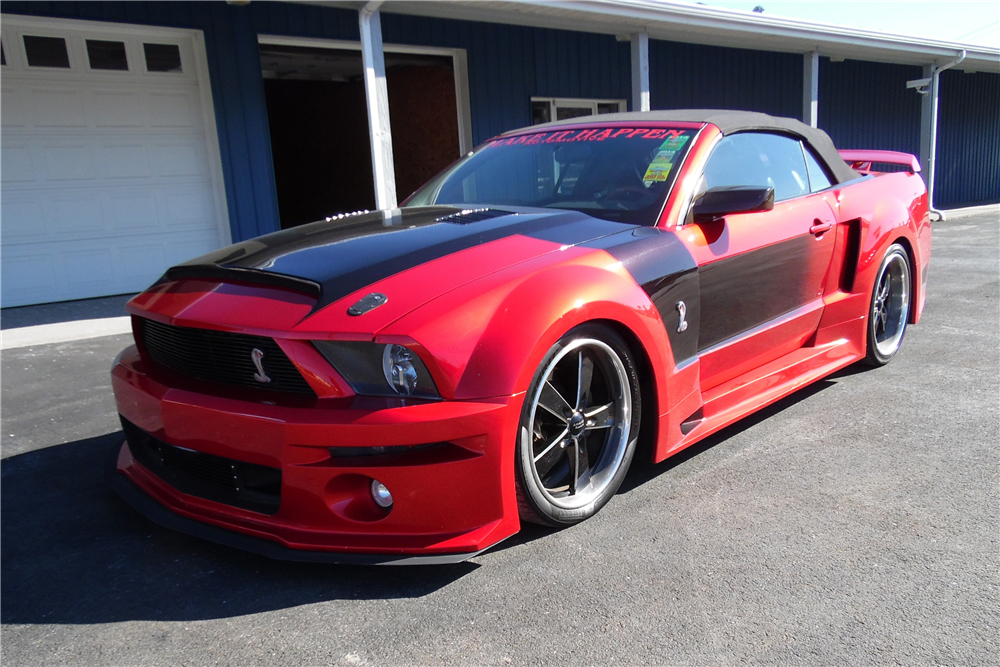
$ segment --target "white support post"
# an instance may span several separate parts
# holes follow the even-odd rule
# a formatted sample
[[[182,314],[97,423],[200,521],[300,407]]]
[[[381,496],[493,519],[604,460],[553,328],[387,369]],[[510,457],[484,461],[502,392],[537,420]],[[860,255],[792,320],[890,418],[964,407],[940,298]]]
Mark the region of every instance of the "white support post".
[[[935,161],[939,88],[939,80],[936,65],[926,65],[923,69],[923,76],[929,80],[921,100],[920,151],[921,168],[924,177],[932,207],[933,209],[933,193],[935,173]]]
[[[818,100],[819,78],[819,51],[814,51],[804,54],[803,71],[803,114],[802,119],[804,123],[813,127],[818,127]]]
[[[648,45],[648,33],[644,32],[630,34],[631,50],[632,111],[650,111],[650,91]]]
[[[380,17],[378,9],[382,1],[368,3],[359,10],[359,20],[371,149],[376,205],[381,210],[393,209],[397,206],[390,122]]]

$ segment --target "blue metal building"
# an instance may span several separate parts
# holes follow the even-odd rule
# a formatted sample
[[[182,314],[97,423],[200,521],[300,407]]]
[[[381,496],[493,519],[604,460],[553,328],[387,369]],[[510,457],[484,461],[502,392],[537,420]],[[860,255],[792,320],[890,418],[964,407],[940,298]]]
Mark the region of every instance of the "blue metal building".
[[[154,29],[191,30],[193,60],[203,59],[208,139],[207,162],[218,161],[217,197],[224,231],[212,243],[241,240],[279,229],[281,222],[269,117],[268,85],[262,73],[262,55],[305,57],[322,49],[358,51],[366,68],[394,50],[413,57],[453,57],[461,150],[508,129],[530,124],[538,104],[557,114],[600,104],[633,108],[739,108],[801,118],[827,130],[839,147],[899,150],[917,154],[932,131],[938,135],[934,203],[939,208],[1000,202],[1000,54],[993,49],[869,34],[711,8],[632,0],[582,3],[508,2],[388,2],[357,11],[357,3],[229,2],[26,2],[4,1],[4,78],[35,95],[50,71],[32,66],[30,48],[43,48],[21,40],[79,34],[85,49],[114,48],[116,31],[144,45],[147,70],[136,76],[152,76],[150,48],[160,42]],[[67,294],[20,282],[16,260],[3,274],[4,306],[132,291],[164,267],[122,273],[79,293]],[[30,188],[25,188],[25,213],[4,201],[4,257],[29,256],[51,240],[8,234],[8,215],[31,215]],[[4,185],[16,137],[38,166],[46,134],[4,126]],[[387,167],[375,159],[374,185],[377,203],[395,202],[380,191]],[[82,75],[94,76],[90,89],[110,84],[92,58]],[[377,128],[379,101],[369,89],[369,121]],[[924,95],[906,84],[924,77],[933,88]],[[964,60],[939,76],[938,71],[961,55]],[[934,123],[928,98],[940,99]],[[370,159],[379,149],[373,130]],[[160,95],[152,87],[141,95]]]

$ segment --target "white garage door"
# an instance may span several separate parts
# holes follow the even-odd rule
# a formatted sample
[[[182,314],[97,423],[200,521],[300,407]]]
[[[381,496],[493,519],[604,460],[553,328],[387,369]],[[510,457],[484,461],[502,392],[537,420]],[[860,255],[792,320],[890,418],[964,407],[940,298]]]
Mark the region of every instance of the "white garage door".
[[[229,243],[229,228],[222,185],[217,140],[200,33],[110,24],[29,19],[4,15],[2,33],[2,127],[0,223],[1,303],[3,307],[141,291],[169,266]]]

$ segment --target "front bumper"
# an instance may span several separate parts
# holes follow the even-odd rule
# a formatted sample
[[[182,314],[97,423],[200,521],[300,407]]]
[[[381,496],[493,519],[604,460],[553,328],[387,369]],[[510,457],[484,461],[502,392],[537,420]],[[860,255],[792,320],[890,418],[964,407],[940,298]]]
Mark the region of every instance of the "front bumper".
[[[521,398],[409,403],[391,399],[345,398],[287,402],[243,396],[232,398],[168,386],[146,367],[133,346],[121,354],[112,371],[112,382],[120,416],[149,436],[173,448],[280,470],[280,501],[272,514],[250,510],[178,490],[138,460],[126,442],[114,462],[113,486],[125,499],[156,522],[198,536],[277,558],[334,562],[408,562],[411,557],[431,558],[433,562],[463,561],[518,531],[519,527],[513,476],[513,445]],[[422,446],[405,453],[374,456],[332,456],[331,448]],[[391,490],[394,502],[390,510],[379,508],[370,497],[370,480],[377,479]]]

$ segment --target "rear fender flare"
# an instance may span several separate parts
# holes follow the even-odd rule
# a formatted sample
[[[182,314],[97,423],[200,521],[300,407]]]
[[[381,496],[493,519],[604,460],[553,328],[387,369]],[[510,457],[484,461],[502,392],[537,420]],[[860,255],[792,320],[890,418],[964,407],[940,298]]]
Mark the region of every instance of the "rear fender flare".
[[[908,207],[900,200],[893,198],[880,201],[867,228],[867,233],[863,236],[856,274],[865,291],[866,303],[870,301],[876,274],[886,251],[893,243],[899,243],[906,249],[911,265],[911,288],[912,302],[910,322],[914,324],[919,317],[916,306],[922,302],[923,292],[920,277],[921,267],[921,258],[916,253],[916,249],[920,247],[915,228],[916,223],[912,220]]]

